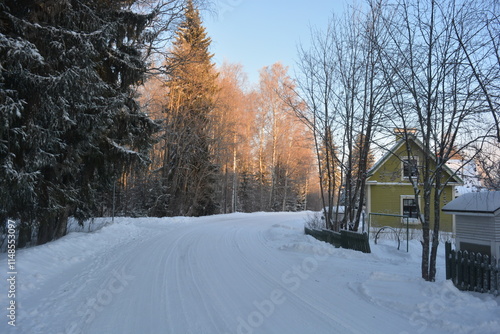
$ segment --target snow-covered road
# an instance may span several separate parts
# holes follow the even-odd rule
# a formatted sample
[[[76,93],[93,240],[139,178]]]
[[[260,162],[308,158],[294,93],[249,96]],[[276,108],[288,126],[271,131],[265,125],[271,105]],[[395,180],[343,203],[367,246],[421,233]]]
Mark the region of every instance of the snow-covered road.
[[[94,333],[98,334],[195,333],[417,333],[471,332],[496,333],[500,325],[499,299],[486,295],[481,296],[458,292],[443,276],[437,283],[427,283],[418,278],[418,250],[410,253],[395,250],[395,244],[372,245],[373,253],[369,254],[334,248],[303,234],[303,226],[307,213],[258,213],[223,215],[200,218],[141,219],[122,218],[92,233],[73,233],[53,243],[17,252],[17,304],[16,327],[10,327],[4,314],[0,326],[0,333]],[[2,282],[0,304],[5,311],[8,302],[6,290]],[[6,256],[2,253],[0,260],[2,275],[6,274]],[[419,248],[415,242],[411,248]]]

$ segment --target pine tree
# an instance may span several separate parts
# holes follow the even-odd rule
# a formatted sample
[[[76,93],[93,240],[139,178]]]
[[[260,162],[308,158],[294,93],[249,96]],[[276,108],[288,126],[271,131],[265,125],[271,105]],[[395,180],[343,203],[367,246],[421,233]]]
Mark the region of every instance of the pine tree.
[[[146,151],[150,145],[149,137],[156,125],[138,109],[131,87],[140,82],[145,71],[145,65],[140,52],[141,34],[152,17],[127,10],[135,1],[56,0],[48,2],[29,0],[21,1],[7,0],[0,3],[0,100],[2,111],[0,117],[0,219],[13,218],[21,222],[20,245],[29,241],[32,228],[37,227],[39,244],[65,235],[68,214],[84,220],[96,210],[99,193],[109,189],[114,179],[134,161],[144,161]]]
[[[192,1],[188,1],[185,13],[185,18],[178,29],[172,52],[172,57],[167,59],[168,67],[172,69],[166,85],[168,92],[168,103],[165,112],[165,130],[164,164],[162,170],[164,184],[162,198],[153,209],[152,213],[156,215],[179,215],[198,216],[216,213],[217,205],[214,200],[215,185],[219,169],[213,162],[213,143],[214,139],[211,131],[212,113],[215,104],[214,99],[217,90],[216,81],[217,75],[211,60],[212,56],[209,52],[210,40],[202,24],[199,11],[194,5]]]

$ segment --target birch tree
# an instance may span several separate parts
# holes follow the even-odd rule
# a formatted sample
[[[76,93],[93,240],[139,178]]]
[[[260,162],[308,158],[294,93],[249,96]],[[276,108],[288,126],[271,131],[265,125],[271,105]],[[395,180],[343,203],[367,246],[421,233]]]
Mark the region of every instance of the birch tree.
[[[381,73],[378,48],[385,43],[380,20],[381,6],[380,2],[374,2],[366,12],[353,8],[345,17],[339,18],[333,17],[325,33],[312,31],[312,45],[308,50],[303,47],[299,50],[299,59],[300,73],[298,78],[300,94],[308,108],[303,112],[299,111],[298,116],[313,130],[323,197],[324,214],[327,220],[327,227],[337,229],[341,226],[346,227],[350,224],[357,231],[364,204],[364,192],[370,149],[377,125],[387,98],[387,90],[384,77]],[[345,215],[342,221],[332,226],[334,211],[326,209],[345,205]],[[363,138],[356,146],[356,138]]]
[[[453,27],[454,35],[465,57],[464,62],[469,67],[473,77],[479,85],[486,101],[486,111],[490,112],[494,122],[493,127],[497,142],[500,142],[500,104],[498,100],[500,92],[500,3],[496,0],[481,0],[469,5],[471,8],[463,13],[458,20],[452,19],[451,23]]]
[[[260,73],[260,84],[258,92],[258,123],[259,133],[257,134],[259,175],[261,179],[260,190],[263,207],[269,210],[278,211],[290,211],[302,207],[297,203],[298,199],[297,183],[301,178],[303,183],[307,178],[300,177],[301,173],[306,173],[307,169],[298,168],[297,164],[299,160],[305,167],[311,164],[303,159],[309,150],[306,132],[302,123],[297,122],[291,104],[300,109],[301,105],[295,92],[295,82],[288,76],[287,69],[280,62],[271,66],[263,68]],[[263,197],[266,192],[267,198]]]
[[[384,19],[391,41],[388,47],[379,49],[383,54],[384,73],[390,83],[391,95],[391,115],[398,115],[400,119],[392,118],[394,126],[402,126],[407,144],[408,156],[414,156],[408,141],[413,140],[412,133],[416,129],[424,151],[431,156],[436,155],[436,160],[425,159],[416,168],[415,178],[409,177],[414,189],[416,199],[421,195],[423,199],[422,206],[417,208],[422,226],[423,235],[422,246],[422,276],[425,280],[434,281],[436,274],[436,259],[439,240],[441,196],[444,188],[454,175],[445,177],[445,164],[455,152],[461,152],[491,130],[491,123],[482,117],[485,103],[481,88],[475,81],[467,62],[467,57],[457,40],[453,22],[464,22],[464,18],[478,9],[473,2],[422,0],[424,1],[402,0],[389,7]],[[466,34],[468,29],[463,29],[461,35]],[[431,210],[434,217],[431,222]]]
[[[219,201],[221,204],[221,212],[224,213],[238,211],[240,202],[238,189],[241,168],[240,163],[247,160],[247,155],[249,151],[249,142],[252,138],[253,132],[249,129],[248,125],[253,122],[254,113],[247,108],[247,97],[244,91],[246,80],[246,76],[240,64],[230,64],[226,62],[218,69],[219,75],[217,82],[219,88],[216,100],[216,107],[214,119],[214,148],[217,164],[222,166],[221,178],[219,182]]]

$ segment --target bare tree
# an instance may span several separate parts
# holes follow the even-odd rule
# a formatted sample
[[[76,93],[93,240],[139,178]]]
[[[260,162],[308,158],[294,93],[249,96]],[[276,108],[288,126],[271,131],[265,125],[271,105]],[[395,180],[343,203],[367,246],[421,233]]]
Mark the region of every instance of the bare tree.
[[[500,145],[497,141],[496,143],[486,143],[481,147],[476,148],[478,152],[475,162],[477,166],[477,173],[480,181],[483,187],[489,190],[493,190],[500,191]]]
[[[225,62],[219,69],[219,76],[217,80],[219,89],[217,95],[213,123],[214,153],[217,163],[222,168],[221,179],[218,183],[219,201],[222,213],[233,212],[237,211],[239,202],[238,195],[239,171],[240,169],[239,162],[242,158],[243,151],[248,146],[247,142],[251,139],[251,133],[248,133],[248,128],[247,123],[254,120],[244,116],[247,110],[245,106],[247,101],[243,88],[245,84],[246,77],[240,64],[230,64]],[[254,115],[248,112],[249,116]]]
[[[330,25],[324,35],[318,31],[312,31],[312,47],[307,51],[303,46],[299,50],[299,73],[297,79],[299,92],[306,106],[304,110],[295,110],[297,115],[312,131],[314,140],[320,180],[320,191],[327,228],[333,228],[332,221],[332,210],[327,209],[333,207],[338,180],[335,173],[336,169],[337,156],[331,133],[333,126],[333,119],[332,115],[335,105],[333,90],[334,82],[334,65],[330,56],[333,52],[332,35],[334,34]]]
[[[455,36],[465,56],[465,62],[470,68],[474,77],[479,85],[487,103],[487,108],[494,120],[497,141],[500,143],[500,106],[498,99],[500,91],[500,4],[497,0],[484,0],[479,2],[474,11],[469,11],[459,20],[452,20]]]
[[[383,28],[383,22],[382,18],[383,8],[381,0],[369,1],[369,9],[361,22],[361,29],[359,37],[363,46],[361,55],[363,68],[361,69],[363,85],[359,97],[360,112],[357,118],[358,128],[356,132],[354,147],[350,152],[353,157],[353,162],[350,168],[355,171],[350,201],[352,209],[357,205],[357,211],[351,210],[351,221],[354,221],[354,230],[358,230],[362,211],[365,204],[365,195],[367,172],[373,162],[373,156],[371,152],[371,148],[374,137],[381,123],[388,100],[388,88],[387,79],[383,74],[379,49],[385,48],[388,41],[388,36]]]
[[[313,42],[310,49],[306,50],[302,47],[299,51],[300,61],[299,66],[300,72],[298,80],[302,98],[307,106],[306,112],[299,112],[298,116],[312,129],[315,136],[317,157],[320,174],[324,207],[329,208],[343,204],[345,208],[345,214],[342,222],[337,226],[332,225],[334,210],[325,210],[324,214],[327,219],[327,226],[334,229],[351,224],[357,231],[363,209],[365,185],[371,144],[385,103],[387,103],[387,85],[380,69],[380,53],[376,50],[385,43],[380,18],[382,5],[380,1],[374,1],[366,12],[354,8],[343,18],[333,17],[326,32],[312,31]],[[357,144],[355,139],[362,139]]]
[[[383,56],[384,72],[390,83],[391,95],[391,114],[400,116],[392,125],[404,128],[403,136],[407,141],[407,156],[416,156],[418,152],[413,152],[410,143],[414,138],[412,133],[414,128],[418,130],[424,151],[431,156],[436,155],[436,160],[424,159],[417,167],[415,177],[410,177],[414,191],[423,231],[422,250],[422,278],[434,282],[436,273],[436,258],[439,240],[441,198],[445,187],[455,175],[447,175],[446,170],[446,163],[455,153],[464,151],[469,145],[488,133],[492,126],[486,121],[478,123],[484,109],[484,99],[479,85],[473,81],[470,69],[466,64],[466,55],[460,47],[453,28],[453,22],[463,22],[463,18],[476,10],[473,4],[455,1],[417,0],[400,0],[387,11],[384,19],[387,30],[391,37],[390,46],[379,49]],[[418,198],[421,194],[423,198],[422,208],[418,206]],[[431,210],[434,214],[431,222]],[[485,128],[480,124],[487,124]]]
[[[258,137],[259,147],[259,174],[263,177],[267,169],[269,185],[266,207],[271,210],[278,211],[287,211],[297,209],[297,194],[295,185],[301,178],[298,174],[307,173],[297,166],[299,160],[303,166],[308,166],[312,163],[302,159],[309,151],[303,124],[297,121],[291,107],[300,110],[302,107],[294,90],[295,84],[288,74],[288,69],[280,63],[276,63],[271,66],[263,68],[260,73],[260,78],[258,111],[261,130]],[[261,185],[261,190],[264,186],[264,181]]]

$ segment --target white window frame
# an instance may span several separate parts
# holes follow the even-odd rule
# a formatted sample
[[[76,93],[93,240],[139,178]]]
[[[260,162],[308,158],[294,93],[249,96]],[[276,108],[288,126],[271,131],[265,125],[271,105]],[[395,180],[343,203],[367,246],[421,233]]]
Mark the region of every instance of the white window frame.
[[[401,195],[400,198],[400,210],[401,216],[404,216],[404,200],[407,199],[415,199],[415,195]],[[411,224],[418,224],[420,223],[420,219],[418,218],[408,218],[408,223]],[[418,198],[418,206],[421,207],[421,199],[419,195]],[[407,218],[402,218],[402,223],[406,224]]]
[[[409,180],[410,178],[409,176],[405,176],[405,162],[411,160],[415,160],[416,162],[417,175],[413,176],[412,175],[412,179],[415,179],[418,175],[419,158],[418,156],[414,156],[410,157],[406,156],[402,156],[404,157],[401,157],[401,179],[404,180]]]

